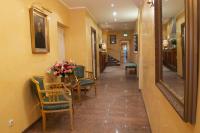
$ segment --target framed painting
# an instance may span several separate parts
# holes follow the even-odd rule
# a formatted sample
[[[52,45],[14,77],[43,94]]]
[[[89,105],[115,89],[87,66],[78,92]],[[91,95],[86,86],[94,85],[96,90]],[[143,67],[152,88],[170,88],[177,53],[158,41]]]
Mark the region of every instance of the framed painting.
[[[49,52],[50,50],[49,45],[49,41],[48,24],[47,15],[42,11],[36,8],[32,7],[29,12],[30,12],[30,17],[31,33],[31,41],[32,49],[32,53],[37,54],[44,54]]]
[[[133,45],[134,51],[134,53],[138,53],[138,34],[135,33],[133,37],[133,44],[134,46]]]
[[[117,43],[116,39],[117,41],[116,35],[110,35],[110,44],[116,44]]]

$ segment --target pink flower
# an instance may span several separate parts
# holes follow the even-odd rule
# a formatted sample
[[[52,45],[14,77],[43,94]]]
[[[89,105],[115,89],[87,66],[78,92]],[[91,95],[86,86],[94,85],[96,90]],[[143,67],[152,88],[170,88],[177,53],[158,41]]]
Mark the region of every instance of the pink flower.
[[[59,67],[61,65],[58,63],[54,65],[56,66],[54,67]]]
[[[74,69],[76,67],[74,66],[70,65],[72,66],[68,66],[67,69]]]
[[[73,71],[69,70],[65,70],[64,73],[71,73]]]
[[[58,73],[56,71],[53,73],[56,77]]]
[[[73,70],[76,66],[73,64],[69,62],[65,61],[61,63],[56,62],[48,71],[50,73],[56,76],[64,76],[73,72]]]
[[[72,66],[72,69],[77,68],[74,66]]]

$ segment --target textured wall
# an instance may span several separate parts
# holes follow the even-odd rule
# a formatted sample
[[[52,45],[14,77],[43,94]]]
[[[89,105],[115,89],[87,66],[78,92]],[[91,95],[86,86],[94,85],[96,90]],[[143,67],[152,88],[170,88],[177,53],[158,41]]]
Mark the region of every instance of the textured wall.
[[[68,50],[70,58],[76,62],[78,64],[82,64],[86,66],[86,69],[92,71],[92,62],[91,35],[91,27],[93,27],[96,31],[97,43],[97,66],[99,66],[99,58],[98,55],[99,46],[98,46],[102,37],[102,32],[100,28],[98,27],[96,23],[87,12],[86,8],[79,8],[81,9],[76,9],[70,10],[69,21],[70,19],[70,29],[69,31],[70,45]],[[99,67],[97,69],[99,76]]]
[[[46,72],[48,67],[52,65],[57,60],[59,56],[58,51],[58,30],[57,23],[59,22],[66,26],[66,33],[65,37],[66,43],[66,55],[67,59],[73,59],[78,63],[86,65],[87,68],[91,68],[89,63],[91,57],[91,53],[89,44],[87,44],[86,39],[91,35],[85,35],[88,34],[86,30],[91,24],[86,25],[86,16],[88,20],[91,19],[90,16],[86,15],[86,11],[82,12],[76,11],[71,11],[60,3],[58,0],[5,0],[0,6],[0,14],[1,18],[0,25],[0,35],[1,37],[0,42],[1,46],[0,51],[0,61],[1,59],[0,71],[1,75],[0,80],[0,102],[0,132],[5,133],[19,133],[25,129],[29,126],[36,120],[40,117],[39,107],[37,103],[36,98],[32,93],[30,86],[30,78],[35,75],[44,75]],[[46,54],[32,54],[31,45],[30,23],[29,12],[29,8],[33,5],[42,6],[48,9],[53,12],[49,16],[49,27],[50,49],[50,53]],[[15,126],[11,128],[8,127],[8,120],[14,119]],[[101,38],[101,30],[97,29],[98,34]],[[96,23],[92,21],[92,25],[96,25]]]
[[[0,14],[1,18],[0,25],[0,35],[1,37],[0,42],[1,46],[0,51],[0,58],[1,62],[0,71],[1,75],[0,80],[0,102],[0,132],[5,133],[11,132],[16,133],[20,132],[26,128],[36,120],[40,116],[39,112],[39,108],[37,104],[36,97],[33,96],[29,83],[30,78],[34,75],[42,75],[46,72],[47,68],[51,65],[57,60],[58,56],[57,23],[58,21],[68,26],[68,10],[56,0],[8,0],[3,2],[0,6]],[[53,12],[49,17],[50,53],[46,54],[32,54],[31,46],[29,8],[33,5],[41,5],[47,8]],[[11,128],[8,127],[8,119],[14,119],[15,126]]]

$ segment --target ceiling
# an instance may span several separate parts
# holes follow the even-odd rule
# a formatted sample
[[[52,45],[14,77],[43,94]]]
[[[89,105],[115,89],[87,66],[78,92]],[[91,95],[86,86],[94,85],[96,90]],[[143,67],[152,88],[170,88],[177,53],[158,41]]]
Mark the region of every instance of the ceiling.
[[[162,0],[162,6],[163,4],[162,9],[163,7],[162,11],[163,9],[163,19],[166,20],[171,19],[169,18],[175,17],[175,16],[183,11],[184,11],[185,7],[185,1],[183,0]]]
[[[96,21],[101,28],[104,29],[117,30],[115,31],[124,30],[133,30],[135,27],[135,22],[137,18],[138,14],[138,8],[143,0],[61,0],[65,3],[71,8],[83,8],[83,7],[87,8],[92,16]],[[112,12],[116,12],[117,14],[115,17]],[[111,5],[114,4],[114,6]]]

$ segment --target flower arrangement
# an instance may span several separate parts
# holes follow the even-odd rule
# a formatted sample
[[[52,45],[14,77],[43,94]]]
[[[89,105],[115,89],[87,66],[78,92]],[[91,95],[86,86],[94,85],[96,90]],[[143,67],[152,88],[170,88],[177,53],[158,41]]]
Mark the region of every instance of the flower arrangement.
[[[54,74],[52,75],[59,77],[57,76],[62,77],[66,77],[71,74],[73,74],[73,69],[77,66],[75,64],[65,61],[62,63],[60,63],[56,62],[53,66],[49,68],[48,73],[50,74]]]

